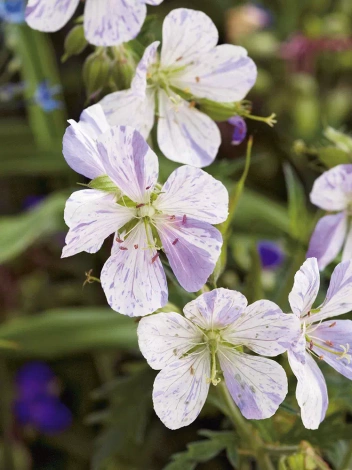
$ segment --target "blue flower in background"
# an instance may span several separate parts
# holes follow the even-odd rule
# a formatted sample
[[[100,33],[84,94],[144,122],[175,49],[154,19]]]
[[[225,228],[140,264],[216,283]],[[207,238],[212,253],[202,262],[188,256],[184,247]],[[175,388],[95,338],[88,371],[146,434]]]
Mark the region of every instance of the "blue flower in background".
[[[246,136],[247,132],[247,126],[245,121],[242,117],[238,116],[232,116],[228,121],[234,128],[232,136],[232,145],[238,145],[242,143]]]
[[[46,434],[54,434],[62,432],[69,427],[72,421],[72,415],[69,409],[59,400],[56,388],[56,378],[54,373],[50,367],[44,363],[40,362],[32,362],[24,365],[18,372],[16,376],[16,380],[17,398],[14,404],[14,412],[21,425],[31,425],[39,431]]]
[[[61,86],[59,85],[50,86],[48,80],[43,80],[38,86],[34,94],[34,99],[35,103],[39,106],[46,112],[51,112],[57,109],[62,108],[62,102],[56,99],[55,100],[55,95],[61,92]]]
[[[23,0],[0,0],[0,19],[8,23],[20,24],[25,22],[25,12],[26,2]]]
[[[284,258],[284,254],[282,250],[277,243],[270,241],[263,240],[263,241],[258,242],[257,247],[258,252],[261,260],[262,267],[265,269],[274,269],[281,265]]]

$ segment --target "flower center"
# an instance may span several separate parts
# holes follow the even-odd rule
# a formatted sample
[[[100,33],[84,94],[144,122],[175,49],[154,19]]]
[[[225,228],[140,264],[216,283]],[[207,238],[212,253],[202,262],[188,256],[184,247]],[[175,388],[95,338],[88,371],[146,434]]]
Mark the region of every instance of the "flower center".
[[[314,332],[321,323],[312,327],[307,331],[305,336],[307,344],[306,348],[308,352],[312,353],[320,359],[324,359],[324,355],[319,355],[314,351],[314,347],[318,348],[331,354],[338,356],[337,359],[338,360],[346,359],[348,365],[351,363],[352,357],[350,351],[350,343],[342,344],[334,344],[331,340],[327,339],[324,340],[314,335]],[[333,328],[337,323],[332,321],[328,328]]]
[[[208,383],[212,383],[215,386],[220,383],[221,379],[218,375],[219,371],[217,361],[217,354],[219,343],[222,341],[221,332],[212,330],[205,333],[205,340],[207,343],[211,357],[211,376],[207,378]]]
[[[138,208],[139,214],[139,216],[143,218],[146,217],[152,218],[155,214],[156,210],[155,209],[152,205],[142,205],[142,206]]]

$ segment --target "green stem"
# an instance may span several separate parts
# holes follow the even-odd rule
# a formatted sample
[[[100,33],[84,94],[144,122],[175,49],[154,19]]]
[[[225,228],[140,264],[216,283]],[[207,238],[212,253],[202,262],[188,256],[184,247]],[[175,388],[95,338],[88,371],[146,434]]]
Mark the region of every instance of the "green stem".
[[[244,443],[253,453],[261,470],[275,470],[275,469],[268,454],[264,443],[254,428],[242,415],[238,408],[235,404],[224,382],[222,382],[217,386],[228,411],[228,416]]]
[[[344,457],[343,461],[340,467],[338,467],[342,470],[347,470],[351,468],[352,466],[352,440],[351,442]]]

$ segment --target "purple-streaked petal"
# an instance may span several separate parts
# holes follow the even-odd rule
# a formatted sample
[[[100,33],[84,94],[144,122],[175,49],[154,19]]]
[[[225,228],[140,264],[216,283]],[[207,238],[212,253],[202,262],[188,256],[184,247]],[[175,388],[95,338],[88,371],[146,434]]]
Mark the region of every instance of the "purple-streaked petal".
[[[191,424],[198,416],[205,403],[209,389],[210,365],[210,355],[207,349],[203,349],[192,354],[176,360],[164,368],[157,376],[154,383],[153,396],[154,409],[161,421],[170,429],[177,429]]]
[[[244,312],[247,305],[247,300],[244,295],[236,291],[222,288],[218,288],[210,292],[205,293],[201,295],[196,299],[188,303],[184,308],[184,313],[187,318],[199,326],[204,329],[223,329],[232,323]]]
[[[248,419],[265,419],[273,416],[284,399],[287,393],[287,378],[284,370],[279,364],[272,360],[258,356],[251,356],[226,346],[221,346],[218,351],[218,357],[227,387],[233,399],[241,411],[244,417]]]
[[[79,3],[79,0],[29,0],[26,9],[26,21],[29,26],[34,29],[46,32],[52,32],[57,31],[63,27],[67,23],[74,13]]]
[[[220,232],[210,224],[186,217],[175,217],[172,221],[170,217],[159,216],[154,219],[162,244],[163,249],[168,259],[170,265],[180,285],[188,292],[196,292],[202,288],[213,271],[220,255],[222,243],[222,237]]]
[[[154,123],[155,101],[155,95],[154,91],[147,89],[145,98],[138,97],[132,89],[111,93],[104,97],[99,103],[103,108],[106,118],[111,126],[126,125],[130,126],[138,130],[146,140],[149,135]]]
[[[316,258],[308,258],[303,264],[300,269],[295,275],[293,288],[289,295],[289,302],[293,313],[299,317],[303,317],[310,311],[319,291],[320,281],[320,275]]]
[[[187,165],[175,169],[162,188],[161,192],[154,204],[157,209],[163,213],[172,216],[186,216],[213,224],[217,224],[225,221],[228,216],[228,210],[229,198],[227,190],[223,184],[204,171]]]
[[[107,131],[110,127],[105,117],[102,107],[98,104],[90,107],[83,111],[81,115],[78,123],[73,120],[69,121],[70,125],[66,130],[63,140],[63,154],[67,162],[72,169],[88,178],[93,179],[104,174],[106,174],[96,146],[96,140],[99,135]]]
[[[313,339],[314,345],[312,350],[333,368],[352,381],[352,367],[350,346],[352,346],[352,320],[338,320],[336,321],[327,321],[322,323],[316,329],[313,324],[312,332],[307,331],[307,335]]]
[[[136,37],[140,31],[146,16],[146,5],[139,1],[128,2],[124,0],[87,0],[84,13],[84,24],[85,36],[90,43],[99,46],[112,46],[127,42]]]
[[[306,353],[306,360],[304,365],[297,359],[295,355],[288,351],[288,357],[290,366],[298,381],[296,391],[296,395],[297,401],[301,409],[301,416],[304,426],[308,429],[318,429],[319,425],[324,420],[328,404],[328,399],[326,383],[323,375],[318,366],[310,355]]]
[[[333,215],[327,215],[321,218],[318,222],[311,237],[307,255],[307,257],[312,257],[317,258],[319,269],[324,270],[327,265],[334,260],[340,251],[346,235],[347,223],[347,218],[345,212],[341,212]]]
[[[159,5],[164,1],[162,0],[144,0],[146,4],[154,6]]]
[[[313,188],[310,194],[310,199],[312,203],[321,208],[328,211],[340,211],[346,209],[351,200],[352,184],[352,164],[342,164],[344,165],[339,165],[323,173],[314,183]]]
[[[135,211],[133,209],[118,205],[113,194],[108,194],[95,190],[89,189],[74,192],[67,201],[64,215],[66,224],[71,228],[66,237],[66,246],[63,248],[62,257],[66,257],[71,256],[83,251],[94,253],[98,251],[107,237],[125,225],[128,221],[132,219]]]
[[[103,288],[109,304],[114,310],[122,314],[130,316],[143,316],[153,312],[167,304],[168,296],[167,283],[164,271],[160,260],[156,255],[157,253],[155,249],[150,247],[148,241],[154,239],[148,226],[148,239],[143,221],[136,226],[123,243],[115,244],[112,255],[105,264],[101,273],[101,280]]]
[[[131,127],[123,126],[116,126],[100,136],[97,141],[97,146],[107,174],[124,194],[128,196],[133,202],[140,203],[145,203],[149,202],[150,196],[158,177],[158,160],[156,155],[150,148],[140,133]]]
[[[197,167],[202,167],[210,165],[214,160],[217,154],[221,141],[221,137],[219,129],[212,119],[175,94],[168,96],[162,88],[159,92],[159,117],[157,134],[159,147],[166,157],[173,161],[191,165]]]
[[[279,355],[288,349],[293,341],[299,336],[301,328],[299,319],[295,315],[289,314],[284,314],[276,304],[267,300],[260,300],[248,306],[239,318],[238,318],[224,331],[222,336],[224,340],[235,345],[243,345],[260,355],[273,356]]]
[[[257,69],[253,61],[247,55],[247,51],[242,47],[228,44],[224,44],[216,47],[204,54],[200,49],[198,57],[184,70],[181,70],[177,73],[172,75],[171,82],[173,86],[182,90],[187,90],[196,97],[208,99],[219,102],[231,102],[243,100],[255,83],[257,76]]]
[[[246,138],[247,132],[247,125],[245,119],[240,116],[236,115],[228,119],[228,123],[232,125],[233,127],[232,139],[231,144],[236,146],[241,144],[244,140]]]
[[[181,315],[174,312],[166,313],[162,312],[155,315],[151,315],[142,319],[139,323],[137,332],[139,347],[148,364],[154,369],[159,370],[163,368],[180,357],[198,344],[202,342],[203,335],[199,329]]]
[[[132,81],[131,85],[131,89],[135,95],[142,99],[146,98],[147,81],[147,77],[148,69],[150,65],[156,62],[157,54],[157,50],[160,43],[159,41],[155,41],[146,48],[142,57],[136,69],[135,75]]]
[[[171,11],[166,17],[163,24],[163,38],[161,54],[161,63],[163,67],[172,66],[176,66],[181,67],[188,64],[194,60],[198,59],[200,53],[204,53],[214,48],[218,41],[218,32],[212,20],[203,12],[184,8],[179,8]]]
[[[310,320],[316,322],[346,313],[352,310],[352,259],[338,264],[333,271],[326,297],[318,312],[311,315]]]
[[[350,225],[345,242],[345,243],[342,255],[342,261],[347,261],[352,259],[352,225]]]

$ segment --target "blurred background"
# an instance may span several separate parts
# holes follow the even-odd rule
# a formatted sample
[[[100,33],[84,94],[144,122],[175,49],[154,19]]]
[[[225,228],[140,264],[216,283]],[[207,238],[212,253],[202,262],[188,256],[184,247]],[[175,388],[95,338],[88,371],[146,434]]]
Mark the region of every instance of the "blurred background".
[[[79,16],[84,6],[63,30],[49,36],[29,29],[23,21],[24,2],[0,0],[0,431],[0,470],[121,470],[256,469],[253,463],[240,466],[236,446],[216,445],[215,433],[228,429],[228,424],[211,399],[197,421],[187,428],[169,432],[153,414],[151,396],[154,373],[147,368],[137,348],[136,322],[110,311],[99,283],[87,281],[87,273],[98,277],[111,248],[109,240],[95,256],[83,253],[71,258],[60,260],[66,232],[62,213],[67,196],[85,181],[67,166],[62,155],[62,138],[69,118],[78,120],[82,110],[113,90],[122,89],[135,64],[101,55],[84,42]],[[166,0],[158,7],[149,8],[151,14],[138,40],[144,46],[161,37],[162,19],[173,8],[184,7],[202,10],[212,18],[220,31],[220,41],[244,46],[259,68],[258,81],[248,97],[253,115],[268,116],[275,111],[278,121],[274,128],[255,120],[247,120],[248,134],[254,137],[250,171],[232,226],[227,248],[227,266],[217,284],[242,291],[252,301],[265,296],[288,310],[287,298],[295,273],[303,261],[312,229],[319,215],[309,203],[308,195],[315,178],[326,169],[344,162],[351,162],[352,144],[350,140],[352,96],[352,0],[267,0],[253,3],[239,0]],[[290,393],[279,413],[272,419],[255,424],[267,441],[295,447],[305,458],[282,469],[352,469],[351,383],[326,368],[330,402],[328,417],[316,433],[303,429],[294,397],[295,383],[290,374]],[[219,123],[223,141],[216,163],[206,170],[232,189],[243,173],[246,142],[238,143],[238,129],[227,121]],[[179,311],[191,298],[170,280],[170,300]],[[161,180],[165,180],[177,165],[160,156]],[[186,448],[187,443],[196,441],[193,447]]]

